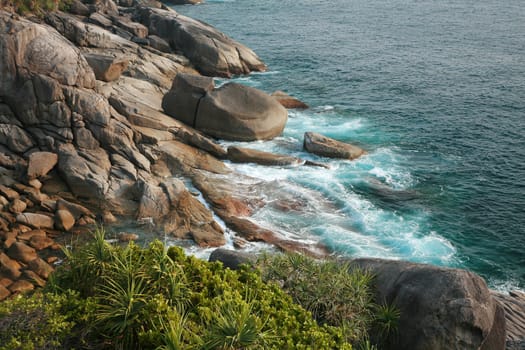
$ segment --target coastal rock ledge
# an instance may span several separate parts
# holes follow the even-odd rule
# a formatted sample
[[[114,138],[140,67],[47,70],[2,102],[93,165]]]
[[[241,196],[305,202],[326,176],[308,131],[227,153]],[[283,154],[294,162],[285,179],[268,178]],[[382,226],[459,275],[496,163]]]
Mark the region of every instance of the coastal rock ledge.
[[[387,349],[435,350],[452,349],[499,350],[505,349],[506,326],[504,309],[495,299],[482,278],[469,271],[408,262],[377,259],[357,259],[351,261],[351,266],[371,272],[375,277],[376,302],[392,304],[399,308],[401,315],[399,320],[397,336],[390,339]]]

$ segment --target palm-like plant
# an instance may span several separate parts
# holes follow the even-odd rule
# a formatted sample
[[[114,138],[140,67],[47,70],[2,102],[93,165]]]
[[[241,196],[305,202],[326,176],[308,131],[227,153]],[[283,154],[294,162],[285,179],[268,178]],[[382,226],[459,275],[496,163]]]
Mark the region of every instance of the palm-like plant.
[[[208,326],[208,330],[205,339],[203,349],[210,350],[258,349],[263,347],[266,339],[270,336],[270,331],[263,331],[265,323],[254,313],[253,306],[253,302],[248,301],[238,301],[234,303],[231,301],[221,301],[211,322]]]

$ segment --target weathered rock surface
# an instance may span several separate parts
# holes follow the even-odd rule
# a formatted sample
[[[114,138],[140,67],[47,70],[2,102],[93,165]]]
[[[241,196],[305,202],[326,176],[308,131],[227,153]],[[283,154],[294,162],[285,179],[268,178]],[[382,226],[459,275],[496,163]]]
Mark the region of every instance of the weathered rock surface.
[[[7,254],[13,259],[20,261],[24,263],[28,263],[38,257],[37,256],[35,249],[32,248],[21,242],[16,242],[7,250]]]
[[[49,152],[33,152],[29,157],[29,161],[28,165],[27,174],[28,178],[32,179],[47,175],[48,172],[52,170],[57,163],[58,162],[58,158],[57,154]]]
[[[505,321],[503,309],[492,296],[483,279],[471,272],[464,270],[446,268],[400,261],[394,261],[375,259],[356,259],[351,262],[352,266],[370,271],[375,277],[376,300],[380,303],[390,303],[396,305],[401,313],[398,325],[398,336],[391,339],[386,349],[457,349],[496,350],[505,348]]]
[[[304,136],[304,147],[307,151],[320,156],[334,158],[339,158],[352,160],[357,158],[366,153],[362,148],[332,139],[317,133],[310,132],[306,132]]]
[[[34,213],[29,213],[21,213],[16,216],[16,221],[22,224],[39,229],[39,228],[50,229],[54,229],[54,222],[53,218],[49,216],[44,214]]]
[[[206,94],[200,102],[194,128],[214,137],[230,140],[248,141],[270,139],[281,134],[287,121],[287,111],[278,103],[268,95],[256,89],[234,83],[228,83]]]
[[[290,156],[270,153],[241,147],[230,146],[228,149],[228,159],[233,162],[240,163],[255,163],[263,165],[274,166],[294,166],[301,165],[305,162],[298,158]]]
[[[72,229],[75,224],[75,219],[73,215],[67,210],[57,210],[55,214],[55,225],[57,229],[65,231],[69,231]]]
[[[84,53],[84,56],[89,64],[93,70],[97,80],[102,80],[108,82],[116,80],[120,77],[123,71],[127,68],[129,61],[123,58],[116,58],[114,57],[91,53]]]
[[[503,306],[505,312],[506,330],[506,350],[525,350],[525,293],[518,291],[511,291],[510,293],[506,294],[496,292],[492,292],[493,297]]]
[[[20,265],[17,261],[13,260],[8,256],[2,252],[0,252],[0,273],[4,276],[10,279],[14,280],[20,277],[21,273],[20,269],[22,269]]]
[[[229,83],[215,90],[213,79],[195,75],[179,73],[175,78],[170,90],[163,98],[162,105],[165,112],[178,120],[207,134],[219,138],[246,141],[272,138],[282,133],[287,120],[287,112],[283,107],[268,95],[259,90],[239,84]]]
[[[188,58],[203,75],[228,77],[238,74],[246,74],[252,71],[264,71],[266,68],[263,62],[257,57],[253,51],[241,44],[231,39],[208,24],[201,22],[179,14],[174,11],[168,11],[150,8],[141,8],[139,16],[142,23],[148,27],[150,33],[158,36],[168,41],[173,48],[180,51]]]
[[[288,109],[308,109],[309,107],[307,104],[289,95],[282,91],[276,91],[271,94],[272,98],[273,97],[284,107]]]
[[[209,92],[215,89],[213,78],[196,75],[179,73],[175,78],[169,92],[164,97],[162,101],[162,106],[165,113],[190,126],[195,127],[198,114],[198,110],[201,99]]]

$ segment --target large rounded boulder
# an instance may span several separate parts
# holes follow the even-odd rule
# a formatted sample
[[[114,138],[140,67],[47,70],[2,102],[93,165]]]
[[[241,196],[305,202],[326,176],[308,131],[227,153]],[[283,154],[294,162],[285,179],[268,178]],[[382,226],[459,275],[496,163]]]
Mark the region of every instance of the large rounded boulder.
[[[211,78],[179,73],[175,78],[171,89],[164,97],[162,105],[165,112],[175,118],[215,138],[242,141],[249,141],[273,138],[281,134],[285,126],[288,115],[286,109],[269,95],[257,89],[239,84],[233,83],[228,83],[216,89]]]
[[[254,88],[234,83],[228,83],[219,88],[209,92],[200,102],[195,124],[196,128],[207,134],[218,138],[230,140],[248,141],[274,138],[282,133],[287,120],[287,110],[268,94]]]
[[[352,261],[352,266],[371,272],[375,277],[376,302],[394,304],[400,311],[397,336],[391,338],[385,349],[439,350],[445,349],[500,350],[505,349],[505,321],[504,310],[493,297],[484,280],[470,271],[407,262],[376,259],[357,259]]]

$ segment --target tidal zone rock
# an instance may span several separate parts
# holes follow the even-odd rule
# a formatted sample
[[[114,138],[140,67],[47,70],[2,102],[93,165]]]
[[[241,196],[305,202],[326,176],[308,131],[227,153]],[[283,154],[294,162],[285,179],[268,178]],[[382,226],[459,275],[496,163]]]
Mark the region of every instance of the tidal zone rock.
[[[366,153],[363,149],[353,145],[335,140],[320,134],[312,132],[306,132],[304,135],[304,147],[308,152],[325,157],[346,159],[351,160],[358,158]]]

